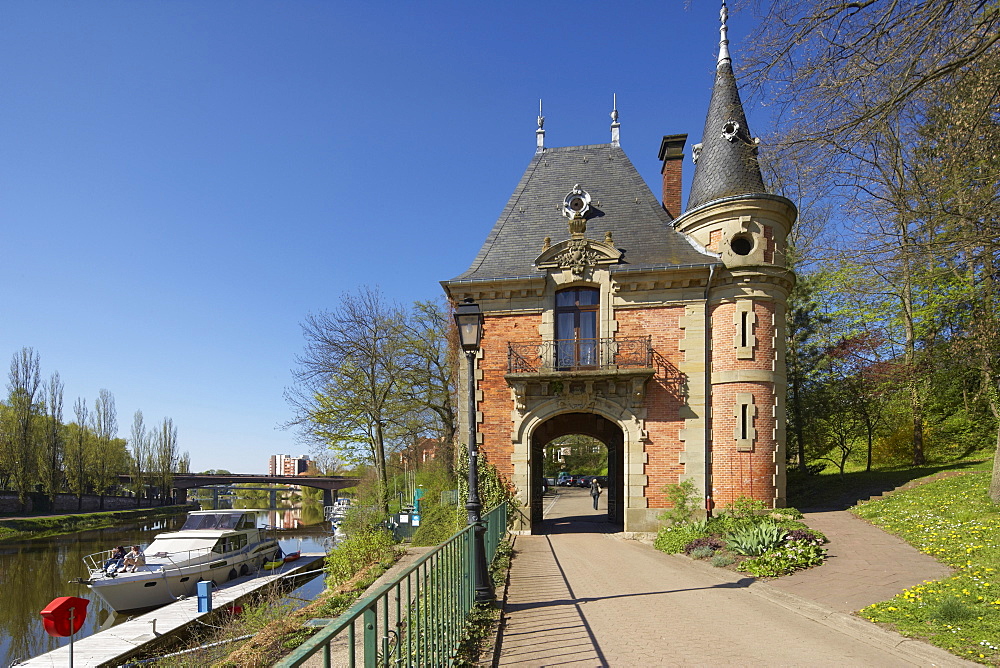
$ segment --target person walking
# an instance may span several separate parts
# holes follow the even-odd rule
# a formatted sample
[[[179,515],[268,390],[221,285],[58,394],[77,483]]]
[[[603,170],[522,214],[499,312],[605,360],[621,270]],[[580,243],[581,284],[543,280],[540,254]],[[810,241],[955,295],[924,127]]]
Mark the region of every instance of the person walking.
[[[590,494],[593,499],[593,509],[596,510],[598,509],[598,503],[602,490],[599,482],[596,476],[592,479],[590,489]]]

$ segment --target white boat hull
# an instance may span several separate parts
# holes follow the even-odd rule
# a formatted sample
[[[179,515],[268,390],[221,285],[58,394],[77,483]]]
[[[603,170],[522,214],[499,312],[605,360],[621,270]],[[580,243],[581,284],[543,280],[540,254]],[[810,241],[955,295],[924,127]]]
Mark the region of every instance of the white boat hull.
[[[235,555],[207,562],[174,568],[153,565],[142,567],[136,572],[124,572],[112,577],[99,573],[88,583],[89,588],[100,597],[114,610],[119,612],[161,606],[175,601],[182,597],[196,596],[198,581],[212,581],[217,586],[237,577],[259,571],[264,562],[271,559],[278,547],[276,542],[269,545],[262,545],[252,554]]]

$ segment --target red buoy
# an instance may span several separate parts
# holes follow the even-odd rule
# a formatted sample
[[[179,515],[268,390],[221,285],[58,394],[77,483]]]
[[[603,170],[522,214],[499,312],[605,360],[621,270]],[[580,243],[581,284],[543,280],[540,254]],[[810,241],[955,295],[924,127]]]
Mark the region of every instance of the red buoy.
[[[81,629],[86,617],[89,600],[84,598],[70,596],[54,598],[40,613],[43,619],[44,628],[49,635],[57,637],[71,636]]]

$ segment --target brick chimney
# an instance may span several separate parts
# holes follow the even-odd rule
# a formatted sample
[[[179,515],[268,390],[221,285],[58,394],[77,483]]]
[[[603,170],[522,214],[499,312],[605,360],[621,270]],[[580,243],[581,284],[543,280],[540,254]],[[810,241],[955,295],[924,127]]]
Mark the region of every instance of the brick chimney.
[[[681,214],[682,184],[681,177],[682,173],[683,151],[688,134],[664,135],[659,152],[659,159],[664,163],[661,170],[662,178],[662,206],[672,218],[677,218]]]

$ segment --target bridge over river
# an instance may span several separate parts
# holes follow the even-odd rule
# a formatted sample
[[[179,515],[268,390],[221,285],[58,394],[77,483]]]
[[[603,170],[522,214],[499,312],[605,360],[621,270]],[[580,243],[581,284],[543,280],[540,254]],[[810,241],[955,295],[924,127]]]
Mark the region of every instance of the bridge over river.
[[[332,505],[337,491],[355,486],[361,481],[359,477],[337,476],[306,476],[239,474],[203,474],[175,473],[172,477],[172,488],[178,491],[176,502],[184,503],[187,499],[187,490],[198,488],[217,488],[223,485],[230,489],[241,489],[240,485],[253,484],[273,484],[305,486],[324,490],[324,505]],[[131,475],[124,474],[117,476],[121,482],[129,483],[133,480]]]

